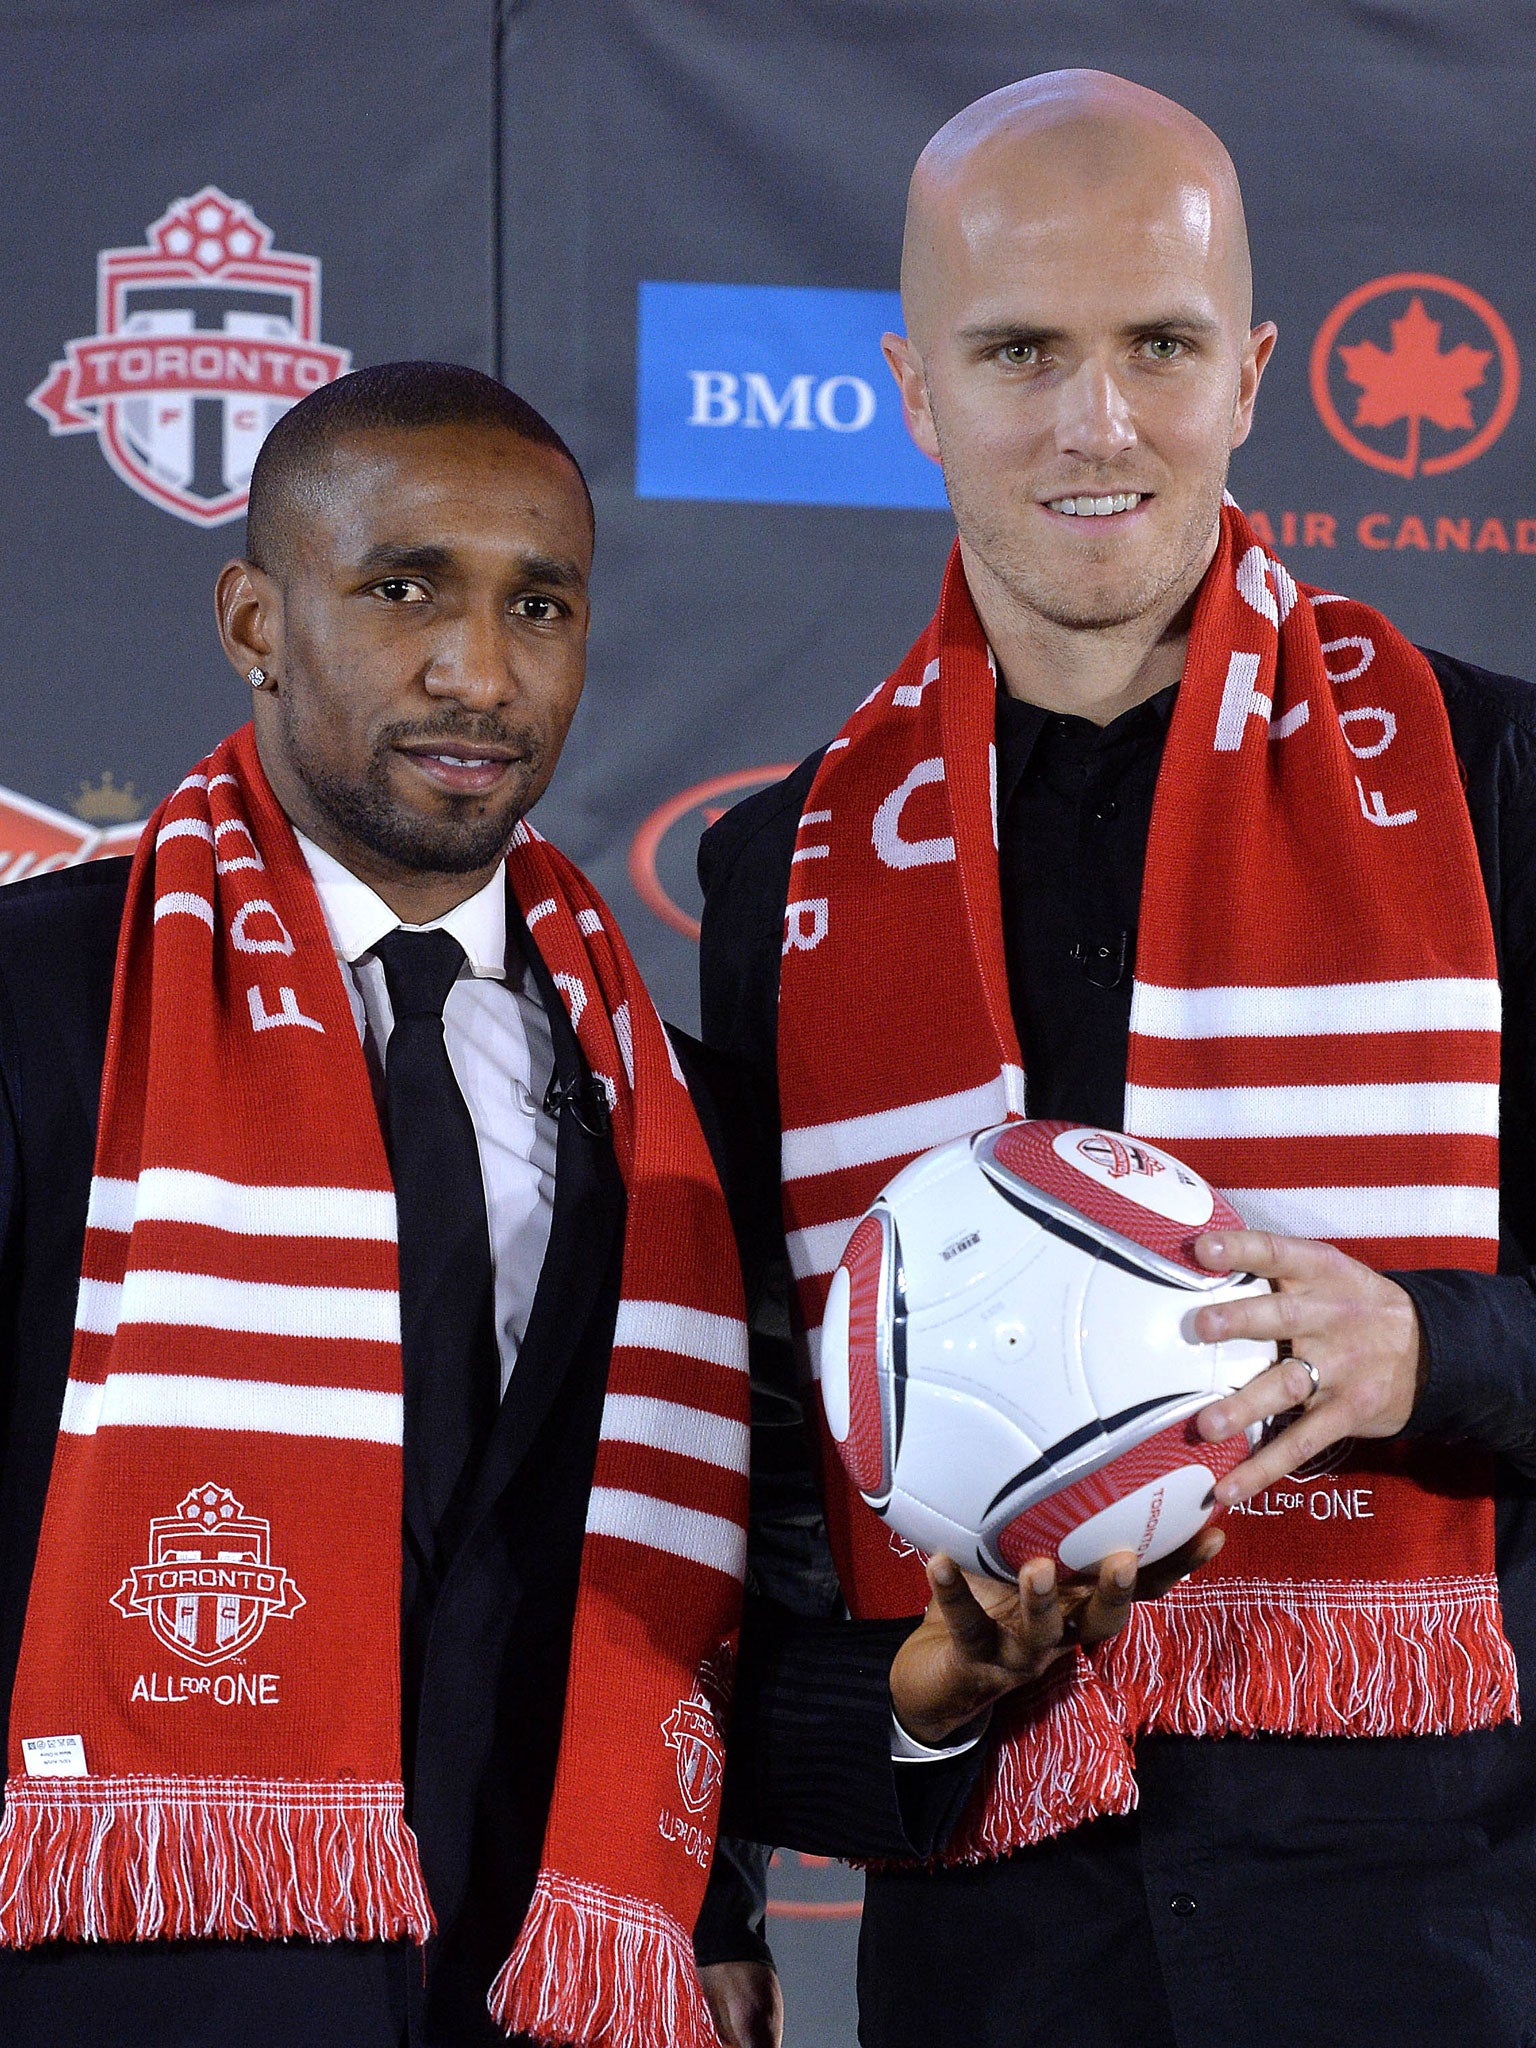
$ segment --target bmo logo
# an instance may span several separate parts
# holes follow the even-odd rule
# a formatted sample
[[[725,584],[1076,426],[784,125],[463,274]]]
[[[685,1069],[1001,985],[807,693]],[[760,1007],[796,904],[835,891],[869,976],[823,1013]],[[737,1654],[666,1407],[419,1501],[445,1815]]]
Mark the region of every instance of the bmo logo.
[[[844,375],[817,380],[807,372],[791,377],[782,393],[776,393],[768,376],[749,370],[739,378],[729,371],[690,371],[694,403],[687,423],[692,426],[786,427],[790,430],[811,431],[818,425],[841,434],[865,431],[876,417],[878,403],[874,389],[863,377]],[[844,403],[845,418],[839,415],[839,393],[852,393],[851,405]]]
[[[941,473],[912,445],[880,346],[881,334],[902,324],[898,293],[825,288],[645,282],[639,291],[636,493],[642,497],[946,509]]]

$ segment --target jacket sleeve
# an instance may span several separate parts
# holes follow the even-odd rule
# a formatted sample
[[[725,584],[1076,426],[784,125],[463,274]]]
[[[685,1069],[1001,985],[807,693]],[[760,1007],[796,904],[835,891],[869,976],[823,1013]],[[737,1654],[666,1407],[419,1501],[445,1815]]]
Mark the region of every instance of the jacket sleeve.
[[[925,1859],[941,1846],[963,1810],[985,1755],[985,1743],[932,1763],[904,1765],[891,1761],[890,1662],[917,1621],[869,1621],[797,1615],[758,1597],[748,1596],[726,1774],[723,1825],[735,1834],[812,1853],[852,1859]]]
[[[13,1407],[16,1366],[14,1351],[14,1292],[17,1281],[21,1203],[20,1144],[14,1096],[16,1069],[14,1023],[4,979],[0,975],[0,1470],[4,1469],[8,1423]]]
[[[743,1961],[773,1964],[765,1932],[768,1846],[721,1834],[717,1841],[704,1898],[693,1934],[695,1961],[701,1968],[714,1964]]]
[[[1529,1273],[1485,1274],[1453,1269],[1428,1269],[1389,1274],[1411,1294],[1418,1312],[1425,1369],[1424,1385],[1406,1434],[1470,1439],[1501,1455],[1522,1472],[1536,1477],[1536,1294]]]
[[[1500,1112],[1500,1241],[1497,1273],[1431,1268],[1389,1275],[1411,1294],[1419,1315],[1425,1377],[1408,1433],[1471,1440],[1501,1455],[1525,1474],[1536,1474],[1536,1290],[1531,1265],[1536,1252],[1536,689],[1434,653],[1429,655],[1444,692],[1492,920],[1502,991]]]

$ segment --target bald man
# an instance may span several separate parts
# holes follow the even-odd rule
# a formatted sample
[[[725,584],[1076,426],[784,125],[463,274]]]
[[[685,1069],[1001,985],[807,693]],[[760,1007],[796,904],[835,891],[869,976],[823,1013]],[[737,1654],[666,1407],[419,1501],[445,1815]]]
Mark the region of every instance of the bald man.
[[[870,2048],[951,2042],[1157,2048],[1536,2041],[1536,1759],[1518,1720],[1518,1677],[1536,1653],[1536,1335],[1532,1130],[1536,1112],[1536,698],[1527,684],[1412,648],[1383,617],[1334,593],[1301,591],[1224,494],[1231,452],[1247,438],[1276,327],[1255,322],[1241,192],[1223,144],[1185,109],[1122,79],[1071,71],[1022,81],[964,109],[925,148],[912,180],[901,279],[907,333],[884,338],[914,440],[942,467],[959,534],[933,620],[900,668],[795,775],[733,809],[702,842],[704,1035],[752,1067],[779,1105],[788,1262],[811,1361],[830,1274],[861,1208],[917,1150],[1019,1114],[1156,1138],[1201,1169],[1253,1228],[1190,1233],[1187,1258],[1268,1277],[1271,1294],[1193,1317],[1195,1336],[1281,1339],[1281,1363],[1198,1418],[1229,1540],[1196,1579],[1138,1610],[1122,1641],[992,1714],[985,1735],[931,1717],[911,1735],[974,1760],[972,1803],[934,1862],[870,1872],[860,1945],[861,2040]],[[823,1445],[824,1503],[843,1594],[855,1613],[919,1612],[930,1589]],[[1123,1146],[1132,1193],[1147,1157]]]

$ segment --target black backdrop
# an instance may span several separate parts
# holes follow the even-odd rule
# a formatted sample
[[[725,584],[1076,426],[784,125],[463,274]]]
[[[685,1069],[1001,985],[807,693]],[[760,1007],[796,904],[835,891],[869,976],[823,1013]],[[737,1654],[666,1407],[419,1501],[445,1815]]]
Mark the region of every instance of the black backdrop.
[[[929,612],[951,529],[918,459],[893,439],[894,395],[872,351],[895,285],[905,178],[926,136],[967,100],[1028,72],[1076,63],[1117,70],[1183,100],[1229,141],[1248,193],[1259,311],[1282,335],[1233,485],[1301,577],[1378,603],[1418,640],[1525,672],[1536,535],[1531,400],[1518,398],[1519,365],[1536,335],[1528,198],[1536,13],[1529,5],[1370,4],[1357,0],[1220,8],[1155,0],[755,0],[452,0],[298,5],[295,0],[15,0],[4,19],[6,279],[0,326],[0,879],[109,848],[245,710],[213,637],[210,585],[241,531],[206,516],[231,499],[263,425],[330,349],[356,363],[431,354],[494,369],[551,416],[589,468],[600,520],[590,686],[540,822],[609,895],[666,1010],[693,1020],[692,851],[708,811],[821,741],[899,656]],[[786,1900],[819,1910],[776,1919],[792,1983],[792,2042],[848,2040],[849,1877],[789,1859],[777,1878]],[[317,323],[261,251],[259,230],[323,268]],[[140,248],[155,222],[162,237],[103,315],[99,252]],[[208,244],[181,203],[210,188],[242,204]],[[703,294],[652,293],[644,362],[636,346],[640,285],[708,286]],[[637,473],[637,374],[650,446]],[[253,369],[249,336],[273,343]]]

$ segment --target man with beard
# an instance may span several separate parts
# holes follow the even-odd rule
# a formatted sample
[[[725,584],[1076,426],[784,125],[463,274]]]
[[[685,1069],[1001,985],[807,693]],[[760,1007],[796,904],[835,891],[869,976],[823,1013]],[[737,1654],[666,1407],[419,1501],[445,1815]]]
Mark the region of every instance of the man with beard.
[[[137,856],[20,883],[0,900],[0,1691],[8,1703],[9,1763],[0,1847],[0,2036],[36,2048],[108,2039],[124,2048],[453,2048],[515,2036],[642,2048],[708,2048],[716,2037],[690,1945],[713,1845],[747,1522],[747,1344],[730,1216],[700,1119],[720,1152],[727,1105],[691,1104],[680,1063],[601,899],[525,819],[553,773],[584,678],[593,512],[579,468],[549,424],[494,380],[455,365],[401,364],[360,372],[306,399],[271,432],[253,475],[247,555],[218,578],[219,630],[255,713],[160,805]],[[890,1710],[958,1720],[1054,1660],[1068,1618],[1091,1641],[1124,1620],[1134,1560],[1082,1598],[1032,1567],[998,1625],[953,1581],[927,1622],[812,1632],[764,1623],[742,1677],[753,1825],[795,1841],[836,1807],[850,1853],[925,1854],[966,1788],[935,1765],[925,1794],[897,1790]],[[710,1990],[744,2048],[773,2030],[764,1972],[717,1949]]]
[[[861,2038],[872,2048],[948,2042],[1166,2048],[1464,2040],[1510,2048],[1536,2037],[1536,1768],[1517,1718],[1517,1672],[1536,1652],[1536,1303],[1530,1283],[1536,919],[1536,711],[1529,687],[1411,647],[1379,613],[1295,583],[1223,493],[1231,451],[1246,438],[1276,328],[1252,322],[1249,256],[1236,173],[1218,138],[1181,107],[1126,81],[1073,71],[1024,81],[965,109],[925,149],[912,182],[901,278],[907,331],[884,342],[913,436],[943,468],[959,534],[934,619],[900,668],[793,777],[735,808],[702,842],[704,1036],[753,1065],[780,1108],[782,1193],[798,1317],[811,1345],[846,1236],[877,1189],[918,1149],[1022,1113],[1144,1134],[1188,1158],[1254,1227],[1198,1237],[1202,1262],[1269,1276],[1273,1294],[1197,1315],[1197,1335],[1284,1340],[1282,1362],[1200,1418],[1209,1441],[1289,1415],[1216,1489],[1231,1514],[1223,1557],[1060,1681],[995,1713],[972,1805],[935,1861],[870,1873],[860,1948]],[[853,1612],[915,1612],[928,1590],[827,1454],[824,1463],[831,1544]],[[910,1730],[931,1745],[954,1734],[943,1715]]]

